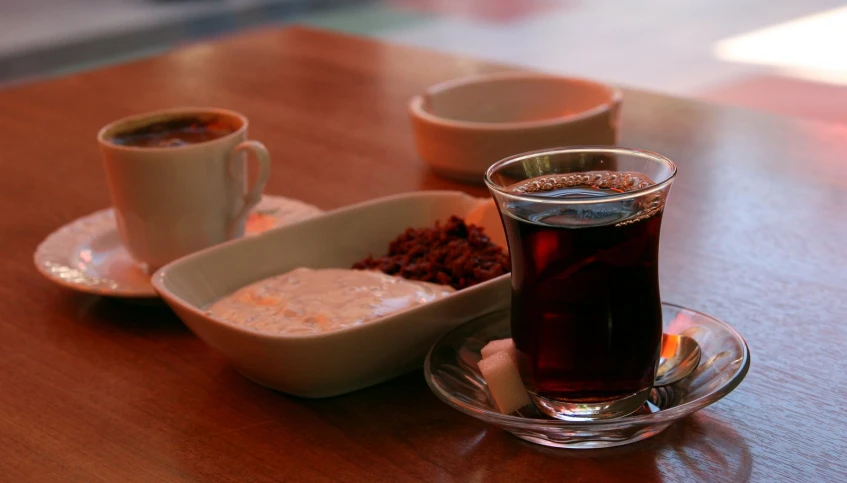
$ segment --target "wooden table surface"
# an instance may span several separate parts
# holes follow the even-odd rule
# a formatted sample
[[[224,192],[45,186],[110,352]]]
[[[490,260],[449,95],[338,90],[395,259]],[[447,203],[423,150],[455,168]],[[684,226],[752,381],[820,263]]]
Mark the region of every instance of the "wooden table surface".
[[[746,380],[733,394],[651,439],[625,447],[590,451],[554,450],[532,445],[445,406],[428,390],[419,372],[352,394],[324,400],[305,400],[269,391],[242,378],[219,354],[204,345],[167,309],[78,294],[52,284],[36,273],[30,256],[38,243],[55,228],[110,204],[95,139],[99,126],[130,113],[180,105],[210,105],[236,109],[250,117],[252,137],[266,143],[275,158],[268,192],[298,198],[329,209],[379,196],[420,189],[462,189],[481,196],[485,190],[445,181],[430,173],[415,154],[405,105],[408,98],[434,82],[504,67],[462,58],[300,28],[268,30],[190,46],[156,58],[0,91],[0,438],[0,481],[614,481],[847,481],[847,175],[847,129],[626,90],[621,144],[664,153],[680,165],[664,220],[661,275],[663,299],[708,312],[731,323],[748,339],[753,363]]]

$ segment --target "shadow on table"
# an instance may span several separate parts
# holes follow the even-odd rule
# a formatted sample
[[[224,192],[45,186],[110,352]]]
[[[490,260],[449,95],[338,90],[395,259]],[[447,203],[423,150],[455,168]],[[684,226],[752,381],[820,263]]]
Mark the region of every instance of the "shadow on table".
[[[241,430],[225,430],[226,437],[188,441],[182,451],[190,452],[211,450],[220,445],[239,445],[240,440],[263,438],[276,441],[289,438],[292,433],[307,441],[336,441],[344,451],[354,451],[373,465],[392,465],[386,471],[403,467],[410,475],[429,480],[486,481],[531,481],[541,471],[552,480],[571,481],[590,476],[586,481],[749,481],[752,468],[752,457],[746,442],[729,423],[710,414],[697,414],[675,424],[659,435],[635,444],[614,448],[594,450],[566,450],[549,448],[525,442],[506,432],[448,408],[429,391],[420,373],[414,372],[375,386],[337,397],[318,399],[300,398],[260,388],[239,377],[234,369],[218,375],[216,390],[208,394],[210,409],[236,394],[250,393],[249,403],[238,399]],[[259,457],[272,466],[280,462],[269,454]],[[328,454],[339,448],[327,447]],[[264,422],[255,428],[252,421]]]
[[[649,450],[657,451],[669,459],[678,461],[678,466],[686,468],[689,472],[692,479],[701,480],[715,479],[717,474],[726,481],[741,482],[749,481],[753,464],[750,450],[744,438],[736,432],[731,423],[713,416],[704,414],[696,414],[671,427],[652,441],[645,441],[644,446]]]
[[[377,437],[363,444],[378,452],[387,450],[380,445],[403,441],[418,452],[421,459],[435,463],[435,467],[427,470],[447,479],[459,478],[463,481],[526,481],[531,468],[541,465],[545,475],[565,481],[577,479],[579,475],[590,476],[592,481],[721,481],[744,482],[749,480],[752,468],[752,458],[747,443],[728,422],[707,413],[696,414],[673,425],[659,435],[641,442],[615,448],[588,450],[567,450],[550,448],[525,442],[506,432],[450,409],[434,397],[416,372],[379,385],[336,398],[312,400],[279,396],[315,412],[338,428],[355,436],[364,428]]]
[[[709,415],[697,414],[673,425],[662,433],[650,439],[627,446],[596,450],[559,450],[524,443],[548,457],[566,459],[569,465],[590,468],[592,474],[605,474],[610,477],[625,479],[646,479],[658,481],[721,481],[744,482],[749,481],[752,470],[752,457],[747,443],[732,427],[730,423]],[[628,475],[629,470],[638,472]]]
[[[190,331],[161,299],[125,299],[70,293],[61,302],[65,309],[77,319],[84,322],[93,328],[100,329],[109,332],[117,330],[138,335],[161,335],[165,334],[178,335],[191,335]]]

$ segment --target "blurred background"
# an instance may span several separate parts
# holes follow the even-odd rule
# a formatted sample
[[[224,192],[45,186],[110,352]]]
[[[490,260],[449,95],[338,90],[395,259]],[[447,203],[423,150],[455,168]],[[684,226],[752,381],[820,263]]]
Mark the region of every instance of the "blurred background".
[[[355,0],[0,0],[0,88],[31,80],[70,73],[151,55],[191,42],[261,26],[299,23],[563,74],[588,77],[625,86],[743,106],[785,115],[847,124],[847,2],[830,0]]]

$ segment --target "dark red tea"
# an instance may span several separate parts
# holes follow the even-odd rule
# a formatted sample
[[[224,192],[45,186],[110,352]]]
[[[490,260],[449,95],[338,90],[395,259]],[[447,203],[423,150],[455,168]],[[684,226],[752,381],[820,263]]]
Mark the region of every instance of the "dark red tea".
[[[512,261],[512,335],[518,352],[521,375],[529,390],[541,396],[573,402],[598,402],[622,398],[651,386],[660,351],[662,327],[658,277],[658,246],[663,203],[660,198],[641,198],[577,205],[558,205],[527,201],[511,201],[502,216],[507,235]],[[511,191],[558,199],[602,197],[651,185],[651,181],[639,174],[595,172],[534,178],[510,187]]]
[[[215,117],[202,117],[190,116],[173,118],[144,125],[128,131],[118,133],[111,138],[112,143],[121,145],[139,147],[177,147],[210,141],[227,135],[237,130],[225,120]]]

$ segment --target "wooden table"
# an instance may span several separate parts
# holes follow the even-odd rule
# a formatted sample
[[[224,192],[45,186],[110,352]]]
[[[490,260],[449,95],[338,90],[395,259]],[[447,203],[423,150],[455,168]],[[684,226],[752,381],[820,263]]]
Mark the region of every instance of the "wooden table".
[[[419,372],[353,394],[324,400],[305,400],[274,393],[244,379],[218,354],[197,340],[168,309],[72,293],[41,278],[30,259],[39,240],[61,225],[110,203],[94,137],[99,127],[118,116],[176,105],[210,105],[234,108],[251,118],[251,135],[267,144],[275,158],[268,192],[302,199],[328,209],[383,195],[421,189],[462,189],[481,196],[485,190],[445,181],[430,173],[415,155],[405,105],[408,98],[436,81],[504,67],[457,57],[300,28],[256,32],[219,41],[188,46],[161,57],[0,91],[0,365],[0,479],[7,481],[523,481],[847,481],[847,370],[847,129],[633,91],[625,92],[622,144],[661,152],[678,162],[680,172],[665,215],[661,273],[663,298],[710,313],[733,324],[749,340],[753,367],[744,383],[725,399],[647,441],[611,450],[563,451],[531,445],[447,407],[430,394]]]

